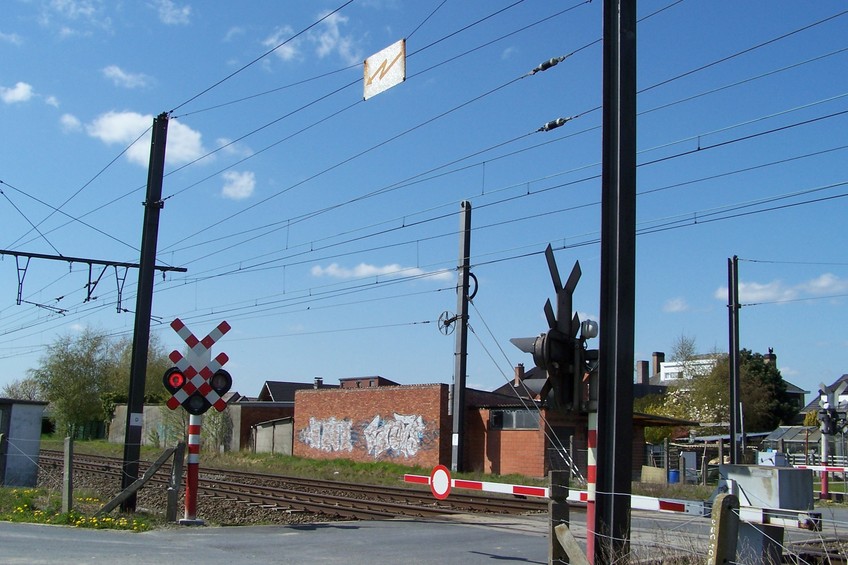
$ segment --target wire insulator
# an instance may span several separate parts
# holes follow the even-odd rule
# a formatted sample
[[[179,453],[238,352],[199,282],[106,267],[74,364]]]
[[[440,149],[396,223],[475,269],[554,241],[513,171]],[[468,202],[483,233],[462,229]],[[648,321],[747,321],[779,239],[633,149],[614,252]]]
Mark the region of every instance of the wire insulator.
[[[546,123],[536,131],[544,131],[546,132],[557,128],[563,125],[574,118],[574,116],[566,118],[561,117]]]
[[[561,62],[567,57],[564,56],[552,58],[542,63],[532,70],[530,74],[535,74],[539,72],[545,71]]]

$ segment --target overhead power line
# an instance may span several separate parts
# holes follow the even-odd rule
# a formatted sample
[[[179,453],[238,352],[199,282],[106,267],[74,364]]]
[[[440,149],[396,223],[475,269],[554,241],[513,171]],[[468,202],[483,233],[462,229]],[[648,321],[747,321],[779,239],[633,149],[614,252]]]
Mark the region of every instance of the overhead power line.
[[[257,57],[228,75],[179,104],[167,113],[172,114],[184,106],[192,102],[237,75],[274,52],[283,46],[294,40],[319,24],[328,18],[334,15],[353,2],[353,0],[348,0],[335,9],[331,11],[293,35]]]

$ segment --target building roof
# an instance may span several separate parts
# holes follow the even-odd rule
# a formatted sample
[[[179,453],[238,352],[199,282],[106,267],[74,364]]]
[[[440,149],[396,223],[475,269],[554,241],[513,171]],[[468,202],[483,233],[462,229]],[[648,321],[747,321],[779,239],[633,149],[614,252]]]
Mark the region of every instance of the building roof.
[[[294,402],[294,395],[296,390],[313,389],[316,385],[313,383],[287,382],[279,381],[266,381],[257,399],[259,401],[286,402]],[[322,384],[319,388],[338,388],[338,385],[330,385]]]
[[[384,377],[377,375],[373,376],[354,377],[340,378],[339,381],[342,388],[351,388],[350,383],[361,383],[365,382],[374,383],[370,386],[382,387],[389,386],[403,386],[398,383]]]
[[[535,401],[531,400],[525,396],[520,398],[514,392],[503,394],[499,392],[500,388],[492,392],[468,388],[466,390],[466,405],[470,408],[516,408],[528,406],[536,406]]]

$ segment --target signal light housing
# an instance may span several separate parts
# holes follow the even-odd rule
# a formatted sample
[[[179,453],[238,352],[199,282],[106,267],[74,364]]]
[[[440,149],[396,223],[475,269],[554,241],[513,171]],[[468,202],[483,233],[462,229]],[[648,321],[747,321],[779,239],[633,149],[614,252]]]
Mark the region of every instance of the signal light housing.
[[[232,378],[228,372],[222,369],[217,371],[203,384],[197,389],[178,367],[172,367],[166,371],[163,377],[163,385],[172,395],[166,403],[169,408],[173,410],[182,405],[191,415],[201,415],[213,407],[222,412],[226,405],[222,397],[232,388]]]
[[[181,389],[187,381],[186,377],[180,369],[176,367],[172,367],[165,372],[163,379],[163,385],[172,395]]]

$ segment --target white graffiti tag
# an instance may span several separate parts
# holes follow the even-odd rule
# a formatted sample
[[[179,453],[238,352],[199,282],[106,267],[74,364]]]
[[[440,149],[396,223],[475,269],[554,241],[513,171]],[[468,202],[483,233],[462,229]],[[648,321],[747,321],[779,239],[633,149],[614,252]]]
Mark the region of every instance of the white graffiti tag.
[[[331,452],[336,451],[353,451],[352,438],[352,423],[347,420],[338,420],[333,417],[325,420],[319,420],[314,418],[310,418],[308,427],[301,430],[299,434],[299,438],[301,442],[315,449]]]
[[[385,453],[391,456],[402,455],[409,457],[416,455],[424,438],[425,428],[422,417],[418,415],[402,415],[394,413],[394,421],[384,421],[377,414],[364,430],[367,446],[367,451],[376,458]]]

